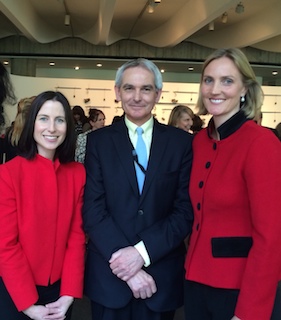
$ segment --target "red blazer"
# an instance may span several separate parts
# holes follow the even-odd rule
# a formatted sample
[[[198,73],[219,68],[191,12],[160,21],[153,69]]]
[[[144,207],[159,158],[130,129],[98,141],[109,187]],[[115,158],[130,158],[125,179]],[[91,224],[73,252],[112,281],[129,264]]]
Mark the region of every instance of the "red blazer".
[[[34,160],[27,160],[19,156],[0,166],[0,274],[11,297],[19,311],[26,309],[37,301],[38,297],[36,285],[46,286],[61,279],[61,295],[69,295],[75,297],[82,297],[83,285],[85,237],[82,227],[81,210],[85,179],[85,173],[83,165],[74,162],[67,164],[60,164],[58,160],[53,162],[38,155]]]
[[[269,130],[257,125],[252,121],[247,121],[235,132],[221,141],[215,141],[208,136],[206,129],[196,135],[194,142],[194,157],[190,185],[190,193],[194,211],[194,224],[185,265],[187,279],[214,287],[240,289],[235,315],[244,320],[259,320],[270,319],[281,268],[281,146],[280,142]]]

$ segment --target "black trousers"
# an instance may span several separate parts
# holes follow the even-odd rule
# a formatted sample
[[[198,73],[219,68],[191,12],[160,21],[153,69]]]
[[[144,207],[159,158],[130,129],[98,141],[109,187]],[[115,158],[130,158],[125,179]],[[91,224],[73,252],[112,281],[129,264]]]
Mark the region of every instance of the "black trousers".
[[[110,309],[92,301],[91,302],[92,316],[92,320],[173,320],[175,311],[170,311],[161,313],[155,312],[149,309],[143,299],[135,299],[133,298],[129,304],[123,308],[119,309]]]
[[[185,280],[185,296],[184,300],[185,316],[185,320],[222,320],[231,319],[234,315],[234,313],[239,293],[240,290],[215,288],[195,282]],[[281,282],[279,282],[276,295],[275,302],[271,318],[270,320],[281,320]]]
[[[23,313],[18,311],[7,290],[1,277],[0,278],[0,319],[7,320],[24,320],[31,319]],[[37,286],[37,290],[39,295],[39,300],[35,303],[38,305],[44,305],[55,301],[59,298],[60,288],[60,281],[53,284],[46,287],[42,286]],[[68,311],[66,320],[70,320],[71,316],[72,305]]]

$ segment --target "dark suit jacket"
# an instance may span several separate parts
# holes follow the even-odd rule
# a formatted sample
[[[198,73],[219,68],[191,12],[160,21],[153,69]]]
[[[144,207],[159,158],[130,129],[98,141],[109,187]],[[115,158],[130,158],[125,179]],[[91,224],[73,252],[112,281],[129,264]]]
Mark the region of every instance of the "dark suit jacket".
[[[153,310],[158,311],[173,310],[182,304],[183,270],[185,250],[183,240],[191,230],[192,226],[193,214],[188,192],[188,188],[192,157],[191,145],[192,136],[182,130],[161,124],[154,120],[153,134],[147,173],[142,195],[139,195],[133,160],[132,147],[124,120],[88,134],[87,151],[85,163],[87,174],[83,214],[85,231],[90,236],[86,266],[85,291],[89,298],[109,308],[122,308],[132,299],[132,293],[127,284],[115,276],[111,271],[108,261],[113,253],[121,248],[134,245],[143,239],[152,263],[148,268],[143,268],[155,279],[158,291],[150,298],[146,300],[148,306]]]

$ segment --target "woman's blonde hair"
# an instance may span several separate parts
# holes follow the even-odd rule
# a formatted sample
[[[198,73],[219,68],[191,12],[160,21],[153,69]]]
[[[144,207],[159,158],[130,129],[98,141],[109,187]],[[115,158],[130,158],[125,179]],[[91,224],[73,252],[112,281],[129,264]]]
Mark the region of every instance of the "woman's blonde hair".
[[[259,83],[257,82],[255,74],[246,56],[240,49],[236,48],[229,48],[227,49],[219,49],[213,52],[205,61],[203,65],[202,73],[201,78],[200,85],[201,87],[205,69],[208,65],[214,60],[224,57],[228,58],[234,63],[241,75],[243,83],[247,91],[245,95],[245,101],[241,102],[240,106],[244,112],[247,118],[255,119],[260,112],[263,101],[263,92],[261,87]],[[198,115],[204,115],[209,114],[203,103],[202,94],[200,89],[197,103],[196,108],[198,111]]]
[[[187,113],[193,120],[194,114],[192,110],[192,109],[185,105],[176,105],[171,111],[168,122],[168,125],[176,127],[180,118],[181,118],[183,113]]]
[[[36,98],[34,97],[28,97],[30,98],[25,98],[21,99],[18,103],[18,112],[16,116],[11,134],[11,138],[10,139],[11,143],[13,146],[17,146],[23,129],[24,124],[30,109],[32,101]]]

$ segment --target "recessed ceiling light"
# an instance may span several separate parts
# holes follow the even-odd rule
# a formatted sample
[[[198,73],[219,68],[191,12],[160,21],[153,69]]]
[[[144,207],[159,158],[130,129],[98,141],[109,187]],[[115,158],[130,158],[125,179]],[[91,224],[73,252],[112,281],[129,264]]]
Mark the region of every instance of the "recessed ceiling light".
[[[274,76],[278,75],[278,72],[277,71],[273,71],[272,74]]]
[[[8,61],[4,61],[3,63],[4,65],[8,65],[10,63]]]
[[[55,62],[50,62],[49,65],[51,66],[55,66]]]
[[[81,68],[78,66],[77,66],[73,69],[78,70]]]
[[[162,74],[163,73],[166,71],[163,69],[160,70]]]
[[[103,64],[99,63],[95,66],[100,67],[102,67],[102,65]]]
[[[195,69],[192,67],[188,67],[188,68],[189,71],[193,71]]]

